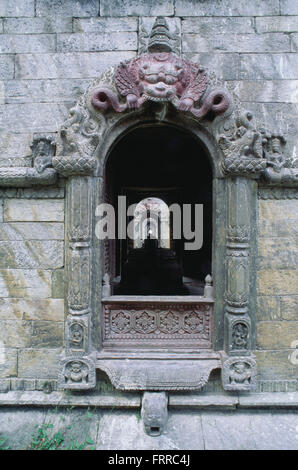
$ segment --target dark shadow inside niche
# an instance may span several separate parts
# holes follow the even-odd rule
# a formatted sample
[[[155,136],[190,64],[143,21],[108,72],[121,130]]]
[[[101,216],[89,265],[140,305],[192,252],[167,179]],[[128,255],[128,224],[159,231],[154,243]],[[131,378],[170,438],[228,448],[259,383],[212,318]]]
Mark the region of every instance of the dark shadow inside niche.
[[[175,295],[202,294],[205,275],[211,274],[212,248],[212,168],[206,151],[198,139],[186,131],[172,126],[158,125],[146,125],[135,129],[124,136],[115,144],[108,158],[105,171],[105,199],[118,210],[118,196],[126,196],[127,206],[152,198],[160,200],[168,206],[178,204],[181,209],[181,221],[180,228],[183,237],[179,240],[173,239],[173,216],[170,211],[170,246],[165,249],[160,246],[159,240],[147,240],[137,250],[132,239],[116,240],[110,248],[109,254],[115,294],[132,295]],[[200,249],[185,250],[185,243],[195,241],[185,239],[183,223],[186,217],[182,207],[187,204],[191,209],[191,231],[195,231],[195,204],[203,204],[203,243]],[[127,217],[124,223],[128,224],[134,217]]]

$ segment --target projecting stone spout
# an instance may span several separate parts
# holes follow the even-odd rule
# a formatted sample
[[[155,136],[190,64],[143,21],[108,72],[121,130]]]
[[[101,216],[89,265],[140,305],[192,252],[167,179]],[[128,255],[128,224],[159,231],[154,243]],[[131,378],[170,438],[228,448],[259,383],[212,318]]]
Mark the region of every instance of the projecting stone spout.
[[[141,416],[142,416],[144,427],[147,434],[153,437],[157,437],[163,433],[168,417],[168,413],[167,406],[168,402],[167,397],[165,392],[144,392],[142,402]]]

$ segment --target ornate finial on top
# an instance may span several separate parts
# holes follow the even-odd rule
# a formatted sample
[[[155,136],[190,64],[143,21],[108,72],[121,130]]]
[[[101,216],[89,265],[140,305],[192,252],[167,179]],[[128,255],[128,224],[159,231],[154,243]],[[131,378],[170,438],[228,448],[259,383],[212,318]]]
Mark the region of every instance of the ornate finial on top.
[[[154,23],[150,34],[148,46],[148,51],[153,53],[158,52],[173,52],[173,49],[171,43],[173,39],[171,34],[170,34],[168,25],[164,17],[157,17]]]

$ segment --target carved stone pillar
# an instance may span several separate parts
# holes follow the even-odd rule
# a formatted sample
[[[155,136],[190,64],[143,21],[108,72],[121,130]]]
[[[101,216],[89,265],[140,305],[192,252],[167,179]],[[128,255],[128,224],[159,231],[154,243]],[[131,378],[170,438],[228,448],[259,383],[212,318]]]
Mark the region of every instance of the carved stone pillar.
[[[254,387],[256,375],[255,370],[256,364],[251,352],[253,347],[252,340],[252,333],[253,313],[250,309],[250,296],[253,295],[251,279],[251,256],[253,248],[254,231],[253,194],[255,182],[245,177],[237,176],[228,180],[227,191],[226,263],[225,298],[225,352],[222,356],[223,368],[222,375],[223,387],[227,390],[249,390]]]
[[[64,354],[62,358],[62,369],[59,376],[59,384],[62,389],[89,389],[95,387],[95,364],[93,360],[92,348],[90,340],[91,310],[91,236],[92,225],[91,190],[92,176],[70,176],[67,183],[66,222],[67,231],[66,236],[66,305],[67,313],[65,334],[66,342]]]

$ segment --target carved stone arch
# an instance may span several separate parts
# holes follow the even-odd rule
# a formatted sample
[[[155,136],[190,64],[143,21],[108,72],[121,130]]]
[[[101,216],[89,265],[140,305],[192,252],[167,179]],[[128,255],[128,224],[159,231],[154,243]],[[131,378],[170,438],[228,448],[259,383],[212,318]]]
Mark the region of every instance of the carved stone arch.
[[[57,155],[53,160],[53,166],[60,175],[67,177],[66,254],[66,275],[67,343],[61,363],[60,384],[62,388],[77,389],[95,387],[95,369],[104,370],[116,388],[126,390],[198,390],[207,382],[212,369],[222,368],[222,386],[228,390],[250,390],[255,386],[256,364],[253,354],[255,338],[255,280],[253,267],[255,263],[257,183],[261,178],[271,184],[297,185],[297,170],[283,166],[283,150],[285,142],[282,136],[271,134],[256,123],[251,113],[242,110],[239,100],[213,76],[199,66],[168,52],[154,52],[140,55],[107,71],[92,83],[73,109],[61,129]],[[214,243],[214,296],[209,277],[206,283],[204,296],[188,300],[184,298],[148,299],[117,298],[110,295],[109,269],[101,265],[100,252],[106,245],[95,237],[95,208],[105,199],[103,182],[105,165],[112,149],[122,137],[140,125],[165,125],[183,129],[190,133],[201,143],[210,159],[213,171],[215,232]],[[171,341],[178,341],[187,335],[193,348],[181,353],[173,352],[170,356],[152,351],[149,355],[136,350],[114,353],[113,345],[118,337],[121,345],[130,339],[131,328],[140,335],[139,320],[142,313],[148,322],[147,341],[155,341],[155,332],[158,324],[158,333],[166,334],[164,325],[171,315]],[[160,80],[161,85],[152,91],[148,71]],[[205,346],[205,352],[196,350],[195,343],[199,336]],[[199,326],[194,334],[189,334],[189,325],[195,321]],[[213,343],[209,334],[213,324],[215,332]]]
[[[199,122],[177,111],[174,115],[165,115],[162,120],[155,118],[150,111],[146,110],[136,113],[130,113],[118,120],[108,128],[104,137],[100,142],[94,153],[99,163],[95,174],[98,176],[104,176],[104,169],[109,155],[120,140],[126,135],[141,126],[151,125],[154,126],[165,125],[182,130],[190,134],[201,143],[209,159],[214,177],[223,177],[224,174],[221,163],[224,157],[221,149],[216,140],[216,134],[213,133]]]

